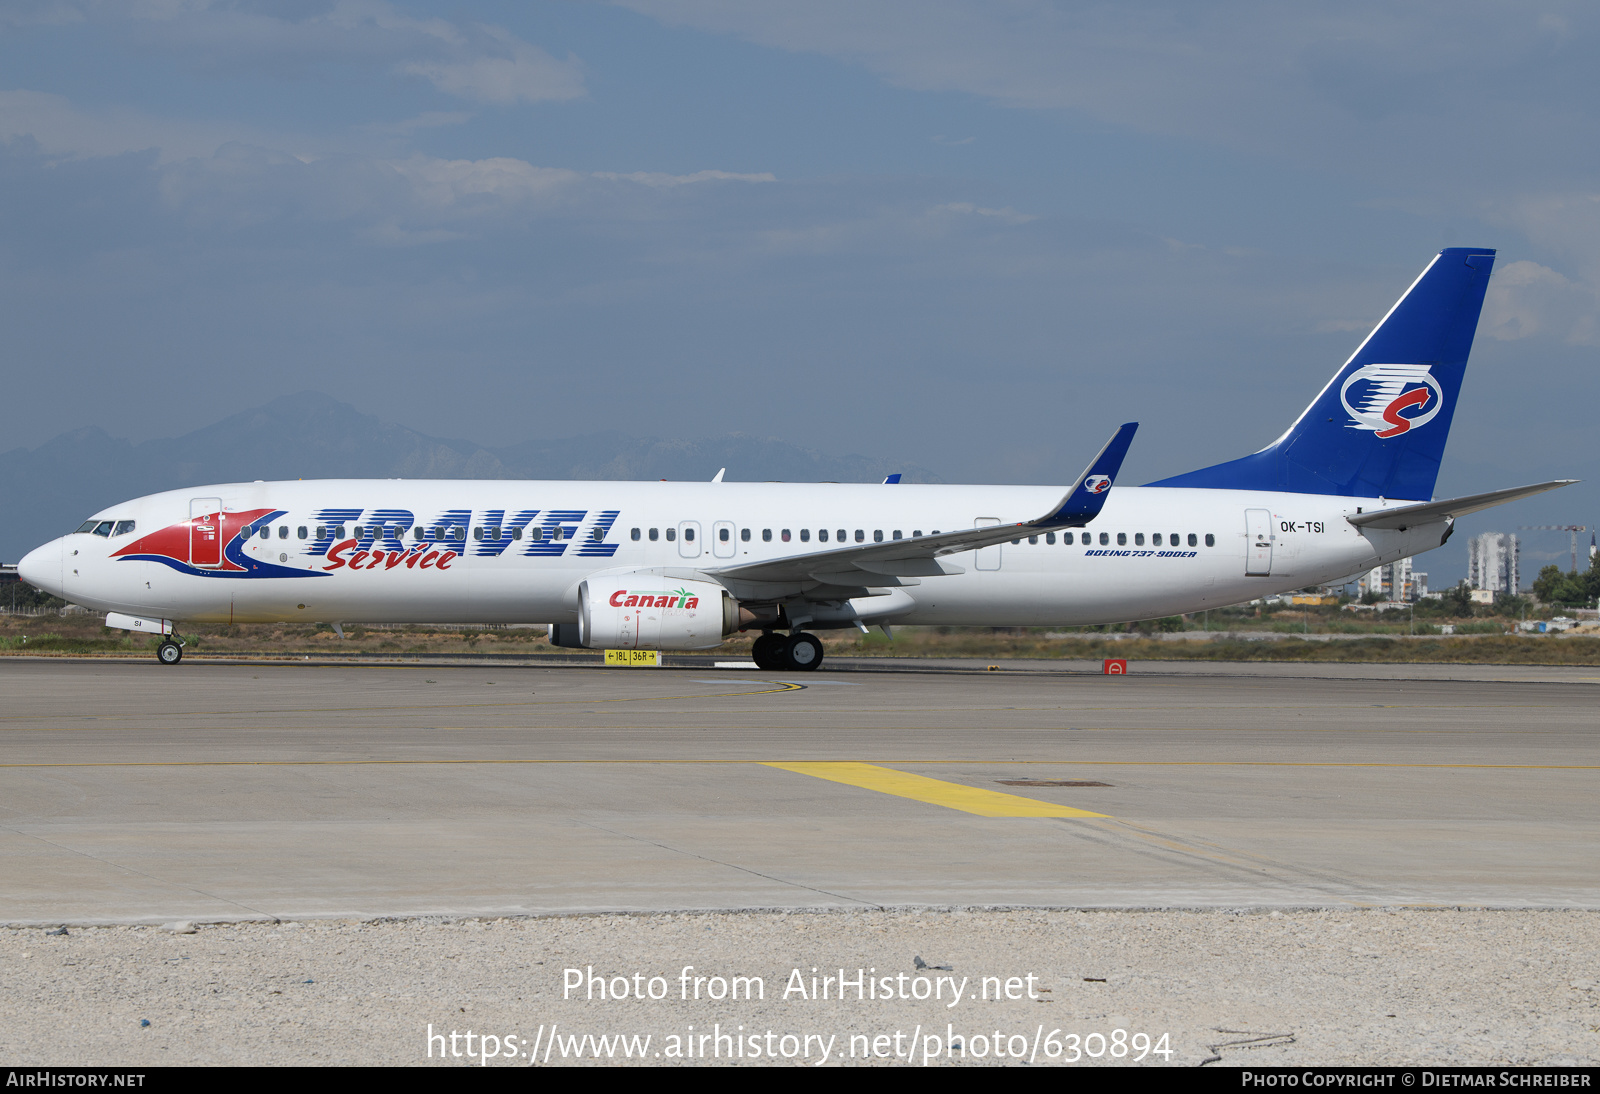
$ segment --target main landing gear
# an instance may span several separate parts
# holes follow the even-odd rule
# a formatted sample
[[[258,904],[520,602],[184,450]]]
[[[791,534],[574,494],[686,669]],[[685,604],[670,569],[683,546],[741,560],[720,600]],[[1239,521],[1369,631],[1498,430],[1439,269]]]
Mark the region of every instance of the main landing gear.
[[[766,671],[812,671],[818,668],[822,662],[824,653],[822,644],[815,636],[807,633],[798,633],[787,636],[766,631],[753,643],[752,656],[758,667]]]
[[[162,641],[157,648],[156,655],[160,663],[170,665],[176,664],[182,659],[182,646],[179,642],[169,638]]]

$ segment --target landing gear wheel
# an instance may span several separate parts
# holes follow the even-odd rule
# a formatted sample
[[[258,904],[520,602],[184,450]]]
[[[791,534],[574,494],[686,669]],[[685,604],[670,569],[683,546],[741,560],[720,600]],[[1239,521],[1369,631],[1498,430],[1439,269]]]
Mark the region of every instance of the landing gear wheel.
[[[783,645],[786,640],[781,636],[767,632],[756,638],[752,647],[752,658],[762,671],[780,671],[783,667]]]
[[[824,651],[821,642],[813,635],[806,633],[801,633],[790,636],[785,643],[784,654],[788,669],[800,671],[815,671],[823,661]]]
[[[170,665],[179,663],[182,656],[182,646],[174,641],[168,640],[162,642],[157,648],[157,658],[161,663]]]

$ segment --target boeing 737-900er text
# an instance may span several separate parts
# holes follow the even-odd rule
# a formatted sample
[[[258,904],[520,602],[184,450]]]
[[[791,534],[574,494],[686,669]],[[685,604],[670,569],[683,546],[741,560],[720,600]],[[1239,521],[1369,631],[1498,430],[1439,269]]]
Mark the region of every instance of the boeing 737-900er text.
[[[1253,455],[1138,487],[1112,487],[1136,427],[1124,424],[1065,493],[1061,487],[752,483],[334,480],[226,484],[156,494],[107,508],[77,530],[29,553],[18,566],[25,581],[78,604],[108,612],[108,626],[160,634],[159,660],[175,664],[183,655],[175,624],[260,622],[544,623],[561,647],[677,650],[714,648],[735,632],[758,630],[754,659],[766,670],[815,670],[824,650],[810,630],[893,625],[1076,626],[1188,613],[1333,580],[1442,545],[1461,515],[1558,487],[1564,480],[1439,501],[1433,491],[1494,257],[1488,249],[1449,248],[1437,256],[1282,437]]]

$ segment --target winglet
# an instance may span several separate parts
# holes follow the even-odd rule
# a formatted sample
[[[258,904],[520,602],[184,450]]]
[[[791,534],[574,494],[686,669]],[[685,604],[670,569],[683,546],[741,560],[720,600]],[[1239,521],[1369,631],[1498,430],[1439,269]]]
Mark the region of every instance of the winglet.
[[[1088,523],[1098,515],[1108,498],[1111,487],[1128,451],[1138,423],[1127,423],[1122,425],[1081,475],[1073,489],[1062,501],[1055,512],[1043,519],[1034,523],[1041,527],[1080,527]]]
[[[884,485],[893,484],[897,484],[901,482],[902,477],[902,473],[894,473],[887,476],[883,482]]]

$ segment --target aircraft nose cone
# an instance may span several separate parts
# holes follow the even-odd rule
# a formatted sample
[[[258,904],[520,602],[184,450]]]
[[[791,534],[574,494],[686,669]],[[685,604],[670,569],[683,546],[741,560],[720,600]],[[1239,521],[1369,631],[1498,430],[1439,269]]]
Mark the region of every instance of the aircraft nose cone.
[[[56,596],[63,596],[62,568],[64,551],[64,539],[58,539],[29,552],[18,564],[18,573],[21,579],[34,587]]]

